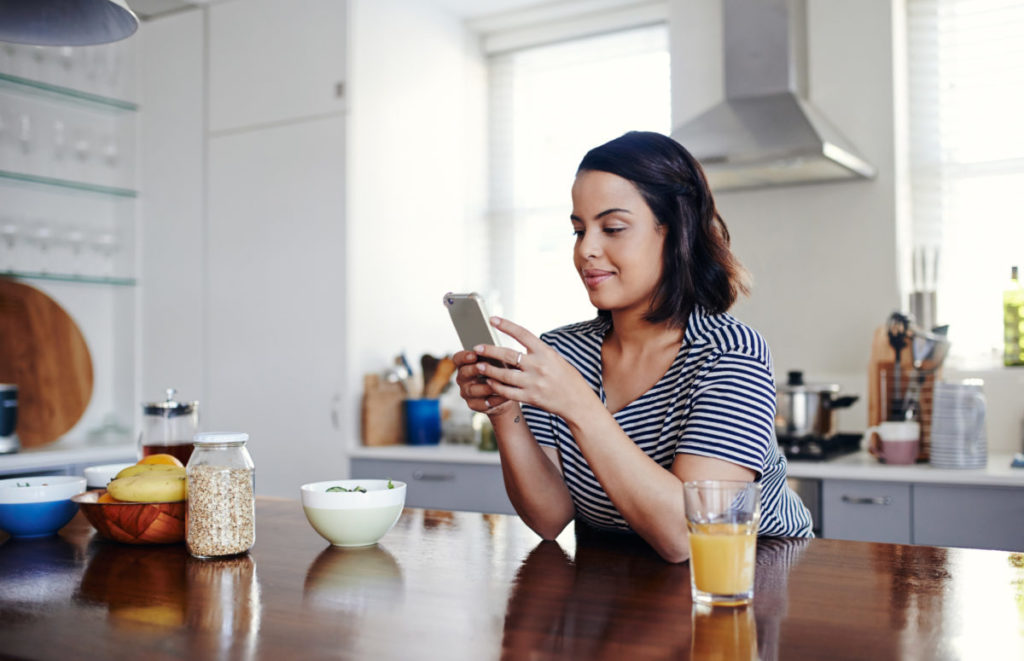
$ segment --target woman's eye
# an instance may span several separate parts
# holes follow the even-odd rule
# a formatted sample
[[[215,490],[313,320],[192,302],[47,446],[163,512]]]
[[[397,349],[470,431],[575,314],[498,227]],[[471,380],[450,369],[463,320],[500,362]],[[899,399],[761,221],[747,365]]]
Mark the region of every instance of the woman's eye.
[[[606,234],[615,234],[623,231],[627,228],[621,227],[608,227],[603,230]]]
[[[584,233],[584,230],[573,229],[572,231],[572,235],[577,239],[582,237]]]

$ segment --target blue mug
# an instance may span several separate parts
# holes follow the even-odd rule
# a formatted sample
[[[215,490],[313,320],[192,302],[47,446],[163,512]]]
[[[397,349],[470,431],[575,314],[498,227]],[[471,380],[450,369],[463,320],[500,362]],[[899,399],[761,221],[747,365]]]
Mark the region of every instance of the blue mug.
[[[406,443],[410,445],[436,445],[440,443],[442,432],[440,400],[436,399],[406,399],[403,403]]]

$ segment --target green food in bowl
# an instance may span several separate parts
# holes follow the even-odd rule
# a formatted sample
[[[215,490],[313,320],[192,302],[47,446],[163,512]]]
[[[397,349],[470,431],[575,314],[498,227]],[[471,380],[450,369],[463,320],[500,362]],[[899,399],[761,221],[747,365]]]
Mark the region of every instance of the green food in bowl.
[[[312,527],[323,537],[335,546],[354,547],[373,545],[391,529],[400,517],[405,502],[406,484],[389,480],[370,480],[362,479],[326,481],[308,484],[301,487],[303,509]]]

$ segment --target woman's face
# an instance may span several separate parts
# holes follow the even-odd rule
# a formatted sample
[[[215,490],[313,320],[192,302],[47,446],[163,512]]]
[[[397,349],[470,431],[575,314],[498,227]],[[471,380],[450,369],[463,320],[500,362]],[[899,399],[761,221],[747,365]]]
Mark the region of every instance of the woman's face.
[[[610,173],[599,171],[582,171],[577,176],[572,189],[573,210],[571,220],[576,239],[574,251],[574,264],[587,290],[591,303],[599,309],[611,311],[636,311],[644,315],[651,308],[654,293],[661,279],[665,233],[639,191],[630,181]]]

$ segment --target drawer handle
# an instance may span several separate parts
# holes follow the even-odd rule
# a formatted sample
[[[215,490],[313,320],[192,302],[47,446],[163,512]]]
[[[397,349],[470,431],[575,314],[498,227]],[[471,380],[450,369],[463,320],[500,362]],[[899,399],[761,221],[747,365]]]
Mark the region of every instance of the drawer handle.
[[[845,503],[860,505],[888,505],[892,502],[890,497],[855,497],[844,495],[840,499]]]
[[[421,470],[417,470],[413,472],[413,478],[418,481],[429,481],[434,482],[451,481],[455,479],[455,475],[451,473],[427,473]]]

